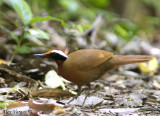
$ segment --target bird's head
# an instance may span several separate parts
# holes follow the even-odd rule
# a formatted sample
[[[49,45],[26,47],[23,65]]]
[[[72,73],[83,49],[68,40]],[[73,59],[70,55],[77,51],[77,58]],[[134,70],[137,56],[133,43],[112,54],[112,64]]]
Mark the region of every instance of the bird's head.
[[[38,54],[34,54],[34,56],[41,57],[51,58],[52,59],[56,61],[57,62],[61,61],[65,61],[68,57],[66,53],[59,49],[52,49],[44,53]]]

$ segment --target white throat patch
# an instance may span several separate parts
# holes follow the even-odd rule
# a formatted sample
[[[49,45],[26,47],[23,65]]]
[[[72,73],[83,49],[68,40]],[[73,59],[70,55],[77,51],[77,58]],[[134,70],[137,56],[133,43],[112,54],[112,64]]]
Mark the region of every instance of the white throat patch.
[[[52,50],[52,53],[56,53],[64,57],[68,58],[68,57],[65,53],[60,50]]]

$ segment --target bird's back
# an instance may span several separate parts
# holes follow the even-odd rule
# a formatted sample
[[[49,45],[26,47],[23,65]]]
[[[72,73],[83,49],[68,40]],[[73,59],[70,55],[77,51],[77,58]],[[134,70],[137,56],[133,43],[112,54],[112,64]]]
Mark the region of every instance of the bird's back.
[[[114,55],[113,54],[113,53],[107,51],[94,49],[82,49],[84,50],[79,50],[74,52],[70,54],[69,55],[66,61],[60,66],[59,67],[59,71],[62,76],[68,80],[69,80],[77,84],[77,85],[81,85],[86,84],[89,82],[93,81],[98,78],[99,78],[100,75],[102,75],[101,67],[100,69],[99,66],[102,67],[103,67],[104,62],[105,62]],[[103,72],[104,74],[104,71]]]

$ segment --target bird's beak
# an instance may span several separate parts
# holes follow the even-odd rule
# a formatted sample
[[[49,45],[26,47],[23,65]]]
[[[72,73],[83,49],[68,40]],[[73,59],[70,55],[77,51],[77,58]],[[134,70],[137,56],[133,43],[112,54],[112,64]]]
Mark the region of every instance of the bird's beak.
[[[32,55],[38,57],[42,57],[46,56],[46,55],[42,53],[40,54],[34,54]]]

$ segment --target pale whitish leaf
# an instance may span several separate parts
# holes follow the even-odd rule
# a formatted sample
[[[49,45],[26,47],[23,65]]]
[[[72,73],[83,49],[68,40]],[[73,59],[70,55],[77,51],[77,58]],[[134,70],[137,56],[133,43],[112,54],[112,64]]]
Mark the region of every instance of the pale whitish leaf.
[[[48,33],[45,32],[39,29],[29,29],[29,34],[28,32],[25,36],[25,38],[33,39],[34,38],[42,39],[46,39],[49,40],[49,36]]]
[[[10,2],[12,6],[19,16],[24,24],[24,25],[28,25],[30,21],[32,18],[32,13],[30,8],[28,4],[23,0],[10,0]]]
[[[61,86],[64,91],[65,87],[65,86],[61,78],[54,70],[50,70],[45,76],[45,81],[46,85],[52,88],[56,88],[60,86]]]

